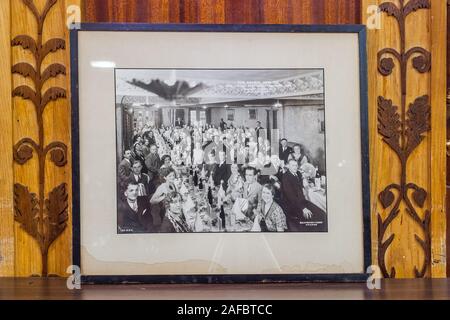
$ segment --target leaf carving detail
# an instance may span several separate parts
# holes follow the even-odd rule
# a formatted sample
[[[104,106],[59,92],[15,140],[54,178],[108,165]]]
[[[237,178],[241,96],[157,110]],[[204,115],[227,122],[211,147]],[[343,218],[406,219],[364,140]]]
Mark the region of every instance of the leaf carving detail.
[[[420,9],[427,9],[431,7],[429,0],[410,0],[405,6],[403,10],[403,13],[405,17],[409,15],[411,12],[416,11]]]
[[[413,193],[412,195],[414,200],[419,207],[423,208],[425,201],[427,197],[427,193],[425,189],[421,188],[417,188]]]
[[[53,87],[48,90],[47,90],[43,96],[41,103],[41,109],[42,111],[49,102],[58,100],[60,98],[64,98],[66,97],[66,93],[65,89],[60,88],[56,87]]]
[[[43,46],[41,55],[42,57],[43,58],[47,56],[50,52],[55,52],[61,49],[65,49],[66,45],[65,40],[57,38],[53,39],[51,39],[46,42]]]
[[[401,127],[400,116],[397,111],[398,108],[392,104],[392,100],[388,100],[380,96],[378,99],[378,132],[383,136],[383,140],[395,151],[399,154],[400,150],[399,140]]]
[[[387,13],[390,16],[394,16],[398,21],[401,17],[401,12],[399,8],[394,4],[390,2],[381,3],[379,7],[380,11]]]
[[[31,51],[35,56],[37,53],[37,45],[35,40],[29,36],[25,35],[19,35],[12,40],[11,43],[12,46],[21,46],[23,49]]]
[[[28,188],[20,184],[14,184],[14,211],[15,221],[19,222],[21,227],[30,235],[35,239],[39,240],[40,236],[39,227],[39,211],[38,206],[39,202],[37,198],[36,194],[29,192]]]
[[[58,63],[54,63],[46,68],[42,75],[41,80],[42,78],[42,82],[44,82],[53,77],[55,77],[60,74],[66,75],[66,67],[63,65]]]
[[[66,227],[68,218],[68,196],[65,182],[55,188],[49,193],[49,197],[45,201],[45,207],[46,211],[44,217],[44,224],[48,230],[46,230],[47,240],[47,244],[48,246],[63,232]]]
[[[24,77],[31,77],[34,81],[36,78],[36,72],[34,68],[31,64],[23,62],[21,63],[15,64],[12,68],[12,73],[21,75]]]
[[[429,97],[426,95],[416,99],[414,103],[410,104],[409,108],[407,112],[407,117],[406,124],[407,126],[405,134],[407,138],[407,142],[406,151],[408,155],[421,143],[424,138],[423,133],[424,133],[430,130],[430,112],[431,108],[429,104]]]
[[[14,89],[12,93],[13,97],[21,97],[26,100],[31,100],[34,104],[36,106],[40,105],[35,91],[29,87],[24,85],[25,86],[20,86]]]
[[[386,189],[379,194],[379,199],[384,209],[388,208],[393,203],[395,198],[394,194],[390,190]]]

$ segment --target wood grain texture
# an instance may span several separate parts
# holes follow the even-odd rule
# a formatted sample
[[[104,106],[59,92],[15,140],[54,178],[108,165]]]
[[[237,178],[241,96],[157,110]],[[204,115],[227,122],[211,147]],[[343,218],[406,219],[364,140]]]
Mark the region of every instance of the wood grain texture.
[[[431,10],[431,44],[432,62],[433,62],[431,74],[431,103],[433,110],[431,117],[431,121],[433,125],[431,137],[431,166],[429,174],[432,179],[431,188],[431,213],[433,218],[431,227],[432,235],[432,278],[446,277],[446,264],[449,257],[446,258],[446,228],[447,222],[445,202],[446,204],[446,177],[447,173],[446,162],[446,132],[446,120],[447,116],[446,99],[446,92],[443,88],[447,86],[446,78],[447,56],[446,48],[447,32],[447,3],[443,1],[438,2],[434,1]]]
[[[39,122],[32,103],[28,100],[14,97],[13,102],[14,131],[13,136],[13,142],[16,143],[25,137],[38,141],[42,140],[44,146],[54,141],[59,141],[68,146],[70,139],[70,108],[68,99],[60,99],[49,103],[43,113],[43,138],[39,137]],[[15,227],[15,276],[41,275],[43,271],[39,244],[16,223]],[[66,228],[61,235],[50,247],[48,254],[48,274],[65,275],[67,267],[71,264],[71,228]],[[70,3],[63,0],[59,0],[50,10],[43,26],[42,38],[44,42],[54,38],[68,38],[68,30],[66,26],[66,6]],[[12,20],[11,29],[11,38],[21,35],[28,35],[34,39],[38,38],[38,24],[22,1],[13,1],[11,9]],[[27,186],[30,192],[39,194],[39,156],[35,155],[25,164],[14,164],[14,183]],[[45,198],[49,198],[49,193],[57,186],[64,182],[68,185],[68,193],[71,193],[70,184],[71,171],[70,165],[58,167],[51,162],[49,153],[44,169],[45,181],[43,187]],[[69,65],[69,50],[60,50],[48,55],[42,62],[41,72],[54,63]],[[12,63],[28,62],[37,67],[33,57],[21,47],[13,47],[12,52]],[[60,74],[45,83],[42,88],[43,92],[53,87],[68,89],[70,78]],[[27,85],[36,89],[33,82],[29,79],[17,74],[13,74],[13,87]],[[41,13],[46,3],[46,0],[34,0],[37,10]],[[71,226],[71,214],[67,223]]]
[[[36,157],[38,164],[39,191],[35,194],[26,185],[14,184],[14,217],[22,229],[38,242],[41,251],[42,261],[42,275],[47,276],[48,272],[48,252],[50,247],[66,228],[68,217],[67,187],[64,182],[50,189],[47,197],[45,193],[45,186],[47,178],[46,169],[48,159],[56,166],[62,168],[67,164],[67,145],[61,141],[45,141],[46,128],[44,124],[44,117],[47,107],[53,102],[66,98],[66,89],[51,85],[44,89],[48,82],[61,75],[66,75],[66,67],[59,63],[52,63],[43,68],[43,62],[51,52],[57,52],[65,49],[66,44],[64,39],[58,38],[43,39],[43,26],[47,19],[48,14],[57,2],[56,0],[47,0],[43,10],[39,11],[33,1],[22,1],[33,14],[38,25],[38,38],[34,39],[27,35],[21,35],[14,37],[11,43],[13,47],[19,46],[33,54],[35,67],[29,62],[20,62],[12,65],[12,72],[25,78],[29,78],[34,84],[34,88],[24,85],[12,88],[12,96],[32,101],[38,129],[38,141],[28,137],[24,137],[13,146],[13,156],[16,163],[25,166],[31,158]]]
[[[450,166],[450,146],[447,146],[447,150],[446,165],[447,169],[446,185],[447,186],[446,191],[446,201],[447,231],[447,240],[446,244],[447,248],[446,252],[447,258],[447,277],[450,277],[450,170],[448,170]],[[447,141],[450,141],[450,118],[449,114],[450,106],[450,68],[449,64],[450,58],[450,1],[447,1],[447,24],[446,28],[447,32],[447,46],[446,44],[447,52],[447,102],[446,100],[447,108],[446,107],[447,114],[447,122],[446,129]]]
[[[406,20],[405,28],[406,32],[405,43],[406,50],[418,46],[432,52],[433,56],[431,74],[423,74],[414,70],[412,62],[408,63],[406,82],[406,105],[409,106],[418,96],[431,95],[431,130],[420,145],[413,152],[406,167],[408,181],[424,188],[430,195],[423,204],[423,208],[431,208],[431,250],[432,257],[431,264],[424,276],[435,277],[444,276],[442,264],[445,263],[445,235],[440,229],[445,222],[445,216],[442,212],[444,204],[445,187],[442,182],[434,183],[434,174],[438,175],[438,181],[445,172],[445,166],[442,162],[443,143],[441,135],[446,133],[442,127],[443,115],[442,104],[439,103],[440,95],[445,94],[445,84],[439,83],[445,64],[442,53],[442,36],[430,31],[446,18],[446,10],[442,10],[440,2],[431,0],[431,10],[420,10],[411,14]],[[390,77],[385,77],[377,72],[377,53],[384,48],[392,47],[397,50],[401,50],[401,40],[397,23],[393,17],[382,14],[381,19],[381,28],[368,30],[369,105],[370,149],[371,171],[372,233],[372,251],[374,264],[378,264],[380,249],[377,242],[378,232],[377,214],[385,219],[389,211],[382,206],[378,194],[389,184],[397,181],[401,173],[401,167],[395,154],[382,140],[376,129],[378,120],[377,107],[377,99],[380,95],[392,100],[395,105],[401,105],[402,98],[400,69],[397,63]],[[416,276],[414,269],[420,267],[426,257],[414,235],[424,239],[427,235],[408,213],[403,203],[399,208],[399,214],[388,227],[384,241],[394,234],[393,241],[385,254],[385,261],[389,273],[394,266],[397,278],[407,278]],[[363,21],[368,21],[372,14],[365,10],[372,5],[379,5],[386,1],[372,0],[364,0],[362,5]],[[420,218],[424,219],[424,211],[420,209]]]
[[[354,24],[360,22],[360,0],[348,0],[342,1],[328,0],[198,0],[82,0],[83,16],[83,22],[116,22],[157,23],[202,23],[257,24],[261,23],[272,24]]]
[[[14,231],[13,208],[13,182],[12,143],[13,145],[12,134],[13,127],[12,120],[11,78],[11,49],[10,42],[11,32],[10,28],[11,22],[11,17],[10,0],[4,0],[0,2],[0,44],[0,111],[1,109],[0,124],[1,131],[0,138],[0,236],[0,276],[14,276]]]
[[[429,10],[431,6],[430,0],[411,0],[407,2],[400,0],[398,5],[392,2],[384,2],[379,7],[382,14],[393,17],[397,24],[400,43],[400,48],[389,47],[381,49],[378,53],[378,71],[383,77],[397,76],[392,72],[395,68],[399,69],[400,79],[398,88],[401,94],[401,101],[394,101],[380,94],[378,98],[378,134],[382,136],[382,140],[397,156],[400,167],[400,172],[398,177],[383,188],[378,195],[379,202],[387,212],[384,218],[381,214],[377,214],[378,226],[379,265],[384,277],[396,277],[396,266],[387,267],[385,259],[387,251],[395,238],[395,233],[387,234],[386,231],[401,212],[400,206],[405,205],[404,212],[420,227],[422,235],[416,233],[414,236],[417,243],[421,248],[424,258],[420,266],[414,266],[414,277],[424,277],[431,265],[431,211],[425,204],[429,190],[411,180],[414,173],[408,172],[408,164],[411,160],[411,156],[420,146],[431,129],[430,120],[431,107],[429,94],[421,95],[411,98],[411,102],[407,106],[408,89],[407,85],[409,72],[417,72],[425,76],[429,74],[431,67],[431,53],[420,44],[410,48],[406,48],[406,22],[415,12]],[[410,62],[415,70],[407,70]]]

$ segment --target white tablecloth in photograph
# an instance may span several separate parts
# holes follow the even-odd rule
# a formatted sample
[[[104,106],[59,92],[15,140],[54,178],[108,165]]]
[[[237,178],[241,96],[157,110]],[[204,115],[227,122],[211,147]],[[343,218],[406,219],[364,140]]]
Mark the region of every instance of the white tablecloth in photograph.
[[[308,200],[310,201],[321,209],[326,212],[326,195],[324,190],[322,189],[319,190],[315,189],[311,189],[309,190],[308,191]]]

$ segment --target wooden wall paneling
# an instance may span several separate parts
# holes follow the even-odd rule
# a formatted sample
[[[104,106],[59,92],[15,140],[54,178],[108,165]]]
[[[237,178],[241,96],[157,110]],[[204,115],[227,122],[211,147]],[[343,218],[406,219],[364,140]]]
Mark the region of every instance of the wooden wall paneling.
[[[360,22],[361,12],[360,8],[361,0],[348,0],[344,1],[328,0],[249,0],[243,1],[231,0],[96,0],[82,0],[83,14],[83,22],[131,22],[164,23],[225,23],[244,24],[272,23],[295,24],[354,24]]]
[[[54,13],[49,22],[52,26],[49,34],[49,38],[54,38],[59,37],[64,39],[66,44],[66,49],[59,51],[49,58],[49,63],[57,62],[63,64],[66,68],[66,75],[60,75],[49,83],[49,85],[65,88],[67,99],[58,100],[54,102],[49,110],[46,128],[53,128],[49,133],[49,141],[62,141],[67,147],[66,160],[67,164],[61,168],[50,163],[49,168],[49,188],[60,185],[64,182],[67,193],[67,203],[71,205],[72,199],[72,185],[71,178],[72,172],[71,157],[71,116],[70,99],[71,93],[70,82],[70,32],[66,25],[67,19],[67,9],[71,6],[76,6],[81,9],[80,0],[59,0],[54,9]],[[72,219],[71,206],[69,205],[67,209],[68,217],[67,226],[63,233],[54,242],[50,248],[48,258],[48,264],[49,274],[55,274],[61,276],[67,276],[66,270],[72,263]]]
[[[70,109],[67,97],[69,79],[66,75],[70,57],[66,48],[68,33],[66,26],[66,2],[62,0],[43,0],[25,1],[13,1],[12,10],[13,65],[14,71],[13,80],[14,132],[13,137],[16,151],[14,155],[15,160],[14,169],[16,222],[15,227],[15,272],[16,276],[45,275],[66,275],[66,269],[71,263],[71,233],[69,212],[71,167],[67,164],[70,158]],[[33,49],[33,41],[44,44],[43,49],[36,49],[36,54],[32,54],[29,49]],[[25,69],[24,63],[30,64]]]
[[[22,229],[18,223],[15,223],[15,276],[23,276],[38,275],[40,272],[40,252],[38,243]],[[24,137],[30,138],[34,140],[38,140],[36,115],[33,111],[33,104],[28,100],[13,98],[13,143],[10,148]],[[22,1],[11,1],[11,39],[18,35],[28,35],[34,39],[37,39],[37,24],[31,12],[26,10]],[[26,185],[33,194],[39,191],[39,183],[37,175],[37,171],[38,165],[35,156],[28,161],[25,167],[14,162],[14,183]],[[12,47],[12,64],[28,61],[34,65],[33,56],[29,51],[25,51],[20,47]],[[34,89],[34,85],[30,79],[22,77],[18,75],[13,75],[13,88],[23,85],[29,85]]]
[[[426,67],[430,59],[425,57],[431,52],[431,8],[434,2],[429,0],[429,6],[424,8],[422,3],[427,3],[422,0],[404,1],[404,10],[407,10],[408,3],[416,2],[415,9],[405,17],[405,54],[414,47],[425,51],[425,56],[417,53],[412,55],[407,61],[406,74],[405,118],[406,130],[412,129],[418,137],[423,135],[423,140],[412,152],[407,161],[406,172],[407,195],[404,200],[403,218],[409,222],[409,227],[399,230],[399,244],[402,249],[413,248],[413,253],[410,264],[406,265],[398,277],[431,277],[431,220],[435,220],[436,216],[431,219],[432,201],[432,182],[430,174],[431,160],[431,149],[432,126],[430,114],[437,112],[431,105],[431,70]],[[418,72],[414,67],[417,57],[424,57],[423,66],[423,72]],[[416,138],[408,138],[408,132],[404,132],[408,140],[407,144],[411,145],[410,141]],[[408,125],[410,119],[418,120]],[[421,32],[414,31],[419,25]],[[412,203],[409,209],[407,200]],[[426,200],[420,205],[422,197]],[[386,98],[391,94],[388,91]],[[424,103],[420,102],[419,99],[423,99]],[[407,245],[404,241],[410,241]]]
[[[262,0],[238,1],[232,1],[226,0],[225,5],[225,23],[246,24],[253,24],[264,23],[264,4]],[[281,7],[277,9],[278,11]]]
[[[419,269],[429,253],[433,259],[425,272],[426,276],[441,276],[444,266],[442,262],[442,231],[443,217],[441,181],[436,184],[430,179],[436,175],[442,179],[442,121],[439,116],[442,80],[439,71],[442,66],[442,35],[439,31],[445,19],[445,10],[432,0],[433,8],[414,11],[406,20],[405,49],[418,46],[432,52],[433,59],[432,74],[416,72],[410,61],[407,69],[408,75],[406,86],[406,108],[420,96],[429,94],[431,101],[431,132],[423,132],[424,139],[413,152],[406,168],[408,181],[414,183],[422,190],[415,196],[420,205],[414,204],[414,209],[419,212],[420,220],[424,219],[426,210],[431,210],[431,252],[425,252],[415,237],[416,233],[422,239],[427,239],[427,232],[407,214],[404,202],[399,207],[400,212],[387,227],[383,244],[391,235],[395,235],[384,256],[389,275],[395,266],[395,277],[413,277],[415,267]],[[368,5],[382,3],[378,0],[363,0],[363,5],[359,9],[359,1],[306,0],[302,1],[263,0],[241,1],[223,0],[179,1],[159,0],[155,1],[81,0],[83,20],[91,22],[156,22],[221,23],[358,23],[361,11],[364,23],[368,17],[366,10]],[[381,30],[369,30],[368,54],[369,58],[370,135],[373,230],[377,230],[379,226],[376,218],[378,213],[385,219],[390,209],[383,209],[379,197],[382,190],[390,183],[398,181],[401,171],[396,154],[384,143],[376,130],[378,123],[378,95],[391,99],[394,105],[400,106],[402,98],[400,69],[397,64],[389,77],[381,75],[377,69],[377,53],[384,48],[390,47],[400,50],[399,27],[393,17],[383,14]],[[48,104],[43,120],[45,131],[45,143],[60,141],[68,145],[67,158],[70,162],[70,111],[67,99],[59,99]],[[40,245],[15,222],[15,274],[21,276],[42,273]],[[13,101],[13,144],[26,137],[38,140],[39,132],[31,101],[15,97]],[[65,270],[70,263],[71,247],[71,230],[67,227],[62,234],[50,247],[48,259],[48,270],[50,274],[65,275]],[[22,0],[11,2],[11,37],[24,34],[37,38],[37,24],[30,11],[25,8]],[[43,38],[59,37],[67,39],[68,34],[65,24],[65,8],[71,1],[59,0],[51,10],[45,24]],[[14,163],[14,182],[26,185],[32,193],[39,193],[38,159],[35,155],[24,165]],[[67,183],[70,197],[70,164],[56,168],[50,161],[45,168],[45,197],[58,184]],[[68,66],[68,50],[51,53],[43,64],[47,66],[56,62]],[[25,61],[33,63],[33,56],[20,46],[12,49],[13,64]],[[69,90],[69,78],[61,74],[46,84],[45,89],[56,86]],[[20,75],[13,75],[13,88],[22,85],[34,86],[31,80]],[[380,263],[377,232],[373,232],[374,264]],[[43,9],[46,0],[34,0],[39,11]],[[423,60],[415,59],[416,66],[423,64]],[[6,51],[2,46],[2,57]]]
[[[383,152],[382,146],[379,140],[376,131],[369,129],[377,126],[377,112],[373,110],[378,91],[377,58],[377,51],[380,46],[380,42],[382,39],[379,34],[381,30],[368,28],[367,33],[367,56],[368,78],[368,104],[369,110],[368,115],[369,137],[370,171],[371,227],[371,231],[372,265],[378,265],[378,236],[376,215],[378,204],[377,192],[379,183],[379,178],[382,172],[381,167],[382,159],[386,157]],[[368,11],[369,6],[378,5],[377,1],[362,0],[362,23],[372,22],[376,21],[371,19],[374,11]],[[391,171],[398,171],[394,162],[392,162]],[[390,161],[388,159],[383,161]]]
[[[387,1],[365,0],[362,7],[363,21],[369,21],[369,13],[365,10],[371,5],[381,5],[381,29],[369,29],[368,34],[369,77],[369,102],[371,178],[373,262],[381,267],[385,277],[396,277],[400,278],[442,276],[442,259],[438,259],[437,252],[442,255],[442,246],[445,236],[439,228],[445,222],[442,218],[444,187],[441,180],[435,185],[433,174],[437,174],[440,180],[445,170],[442,160],[443,145],[442,140],[442,105],[438,104],[444,89],[441,80],[443,66],[442,53],[442,35],[436,35],[431,30],[436,29],[447,15],[438,1],[417,0],[403,1]],[[434,73],[429,72],[429,51],[436,60],[431,62]],[[402,68],[393,50],[399,52],[399,58],[408,66]],[[401,128],[404,123],[404,133],[396,134],[394,128]],[[411,152],[404,150],[409,145],[413,145]],[[395,123],[396,114],[400,123]],[[396,141],[400,141],[400,146],[395,145]],[[412,49],[413,54],[405,54]],[[430,85],[437,85],[432,90]],[[383,54],[377,55],[383,50]]]
[[[200,12],[199,21],[209,21],[210,23],[214,23],[221,24],[225,23],[225,4],[226,0],[213,0],[214,2],[213,6],[208,6],[208,3],[212,1],[208,0],[200,0],[199,3]]]
[[[431,186],[431,214],[432,218],[431,222],[432,248],[432,268],[431,270],[433,278],[441,278],[446,277],[446,265],[447,261],[446,252],[446,231],[447,221],[445,203],[446,205],[446,177],[447,173],[446,162],[446,120],[447,116],[446,103],[446,78],[447,56],[446,46],[447,34],[447,4],[444,0],[439,2],[434,1],[431,8],[431,50],[432,58],[431,81],[431,105],[433,109],[431,116],[431,165],[429,175],[432,181]]]
[[[450,58],[450,1],[447,0],[447,24],[446,28],[447,32],[447,92],[446,106],[447,115],[446,132],[447,150],[446,158],[447,168],[449,168],[450,164],[450,68],[449,64]],[[447,277],[450,277],[450,170],[447,169],[446,185],[446,206],[447,228],[446,256],[447,258]]]
[[[369,93],[369,129],[370,167],[372,220],[371,218],[372,241],[372,257],[374,265],[379,265],[381,257],[378,256],[379,249],[378,244],[378,232],[377,214],[379,210],[378,192],[385,186],[383,180],[392,181],[398,177],[400,170],[395,155],[390,152],[383,144],[377,133],[373,128],[377,128],[377,101],[379,92],[386,92],[386,88],[396,86],[397,82],[395,78],[384,78],[377,72],[378,51],[387,45],[386,39],[392,39],[393,45],[397,45],[395,36],[396,31],[395,26],[391,21],[382,16],[381,21],[382,29],[368,29],[367,45],[368,65],[368,71],[369,79],[368,83]],[[381,1],[367,0],[362,3],[363,22],[370,21],[369,12],[365,10],[370,6],[379,5]],[[398,102],[399,96],[395,97]],[[389,170],[386,170],[388,165]]]
[[[14,276],[14,231],[13,208],[13,170],[12,154],[13,134],[12,111],[11,86],[11,48],[10,44],[11,30],[11,15],[10,0],[4,0],[0,2],[0,84],[0,111],[1,109],[0,124],[1,131],[0,138],[0,237],[0,276]]]

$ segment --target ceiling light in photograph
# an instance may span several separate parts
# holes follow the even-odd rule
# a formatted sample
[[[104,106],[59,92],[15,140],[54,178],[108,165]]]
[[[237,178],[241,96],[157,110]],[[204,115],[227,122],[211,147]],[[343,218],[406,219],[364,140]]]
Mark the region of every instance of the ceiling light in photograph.
[[[170,79],[164,80],[164,84],[165,83],[170,86],[173,86],[176,82],[177,81],[176,72],[175,70],[171,70],[171,72],[169,78]]]
[[[278,100],[274,105],[275,108],[279,108],[283,106],[282,105]]]

